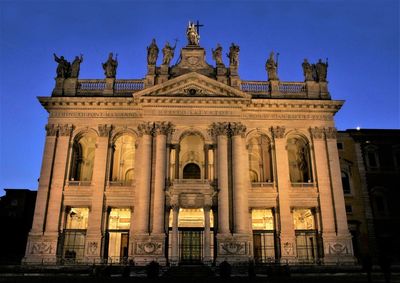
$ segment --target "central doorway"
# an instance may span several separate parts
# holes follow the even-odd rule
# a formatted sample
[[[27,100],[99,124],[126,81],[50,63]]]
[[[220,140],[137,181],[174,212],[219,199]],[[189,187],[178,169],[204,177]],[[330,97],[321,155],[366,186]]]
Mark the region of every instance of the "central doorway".
[[[181,264],[199,264],[202,262],[203,254],[203,228],[180,228],[179,230],[180,248],[179,246],[180,254],[180,260]]]

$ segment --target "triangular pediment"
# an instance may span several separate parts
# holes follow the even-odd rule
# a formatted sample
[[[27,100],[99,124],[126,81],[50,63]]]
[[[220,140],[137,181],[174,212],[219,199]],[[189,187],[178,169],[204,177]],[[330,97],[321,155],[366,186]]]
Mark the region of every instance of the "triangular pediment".
[[[134,94],[135,97],[146,97],[150,96],[153,97],[221,97],[242,98],[247,99],[252,97],[248,94],[237,89],[195,72],[190,73],[186,74],[151,87],[146,88]]]

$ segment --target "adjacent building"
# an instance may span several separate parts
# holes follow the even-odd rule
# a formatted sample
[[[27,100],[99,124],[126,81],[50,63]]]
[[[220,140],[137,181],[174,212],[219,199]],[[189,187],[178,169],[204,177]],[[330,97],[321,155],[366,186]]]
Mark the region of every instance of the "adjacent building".
[[[213,49],[214,66],[205,61],[205,48],[200,46],[197,28],[190,24],[187,30],[188,44],[180,50],[180,58],[177,64],[169,65],[176,49],[168,44],[163,47],[162,65],[157,66],[159,49],[154,39],[148,48],[147,73],[144,79],[116,79],[118,62],[111,53],[104,65],[106,79],[78,79],[80,57],[70,64],[62,57],[54,57],[58,63],[56,85],[50,97],[39,97],[40,103],[49,113],[43,159],[34,219],[26,249],[25,262],[81,263],[118,262],[129,261],[142,266],[154,260],[164,264],[243,262],[253,259],[257,262],[272,262],[324,264],[354,262],[352,240],[347,221],[334,117],[344,102],[331,99],[326,78],[326,64],[321,61],[314,65],[304,61],[305,82],[283,82],[277,77],[275,57],[272,52],[266,64],[268,81],[242,81],[238,75],[239,47],[233,43],[229,50],[229,66],[222,61],[222,46]]]

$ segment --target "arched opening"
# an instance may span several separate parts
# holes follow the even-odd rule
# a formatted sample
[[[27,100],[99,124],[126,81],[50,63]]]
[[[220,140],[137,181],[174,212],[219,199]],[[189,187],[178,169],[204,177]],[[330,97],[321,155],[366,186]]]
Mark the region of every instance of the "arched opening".
[[[180,142],[179,159],[179,164],[183,166],[179,170],[179,177],[185,179],[200,179],[204,178],[204,174],[205,168],[204,169],[205,159],[205,155],[204,142],[203,138],[199,135],[195,133],[192,133],[182,138]]]
[[[311,163],[309,145],[303,138],[299,137],[290,137],[288,141],[287,147],[289,164],[290,175],[290,179],[292,183],[303,183],[312,182]]]
[[[96,143],[96,138],[90,134],[86,134],[75,139],[72,147],[72,151],[70,173],[70,181],[91,181],[92,177],[93,171]]]
[[[249,159],[250,178],[252,182],[273,182],[271,151],[270,141],[267,136],[263,135],[259,135],[251,138],[248,143]]]
[[[113,145],[112,161],[110,179],[110,184],[127,185],[131,185],[134,179],[135,148],[135,140],[133,136],[125,134],[118,137],[115,141]]]
[[[197,164],[193,163],[186,164],[183,170],[183,179],[200,179],[201,177],[201,173],[200,168]]]

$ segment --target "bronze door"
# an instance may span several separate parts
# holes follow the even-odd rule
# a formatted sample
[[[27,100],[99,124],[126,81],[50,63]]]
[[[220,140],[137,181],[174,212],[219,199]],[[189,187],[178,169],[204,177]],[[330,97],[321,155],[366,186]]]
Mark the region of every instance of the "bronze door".
[[[203,230],[183,230],[179,231],[180,235],[180,257],[181,263],[186,264],[192,264],[201,263],[202,257],[202,248],[203,250],[202,244]]]

